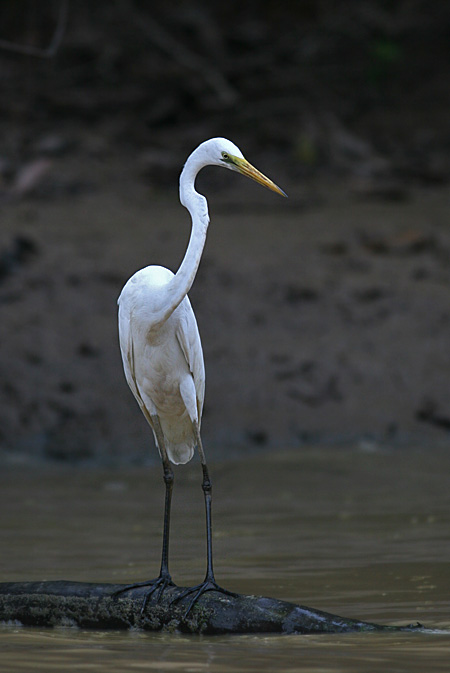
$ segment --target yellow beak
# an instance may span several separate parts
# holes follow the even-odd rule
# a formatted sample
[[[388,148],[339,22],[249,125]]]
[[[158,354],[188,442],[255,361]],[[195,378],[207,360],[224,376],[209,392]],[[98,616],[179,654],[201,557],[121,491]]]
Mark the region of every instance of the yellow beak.
[[[263,186],[287,198],[287,194],[272,181],[260,172],[245,159],[233,156],[230,159],[240,173],[254,180]]]

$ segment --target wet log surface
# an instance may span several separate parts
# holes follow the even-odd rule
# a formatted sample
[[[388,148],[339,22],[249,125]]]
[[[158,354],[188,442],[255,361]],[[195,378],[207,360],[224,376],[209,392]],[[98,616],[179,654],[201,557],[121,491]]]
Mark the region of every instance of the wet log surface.
[[[272,598],[248,595],[225,596],[213,591],[204,594],[186,618],[187,598],[175,603],[174,599],[183,591],[183,587],[171,587],[165,591],[159,602],[151,598],[142,613],[142,607],[146,589],[140,588],[115,595],[125,585],[88,583],[65,581],[45,581],[41,582],[12,582],[0,584],[0,622],[43,627],[66,626],[76,626],[87,629],[120,629],[139,628],[150,631],[180,631],[185,633],[204,634],[282,633],[287,634],[399,631],[409,631],[423,628],[419,623],[401,627],[380,625],[341,617],[321,611]]]

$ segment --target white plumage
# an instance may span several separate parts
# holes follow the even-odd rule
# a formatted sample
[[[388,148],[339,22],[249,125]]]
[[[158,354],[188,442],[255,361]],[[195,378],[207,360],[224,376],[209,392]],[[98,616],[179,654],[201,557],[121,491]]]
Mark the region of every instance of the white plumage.
[[[186,464],[193,456],[195,445],[192,423],[196,421],[200,427],[204,399],[205,375],[202,348],[196,320],[187,295],[164,322],[159,322],[153,306],[164,305],[167,286],[175,275],[165,267],[149,266],[135,273],[125,285],[119,298],[119,335],[121,352],[126,379],[145,417],[154,431],[152,416],[157,415],[160,420],[169,459],[176,464]]]

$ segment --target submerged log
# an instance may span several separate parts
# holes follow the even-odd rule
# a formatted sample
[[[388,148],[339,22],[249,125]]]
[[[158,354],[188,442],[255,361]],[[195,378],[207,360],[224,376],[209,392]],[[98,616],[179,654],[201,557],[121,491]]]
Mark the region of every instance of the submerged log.
[[[408,631],[422,628],[420,624],[402,627],[378,625],[353,619],[344,618],[318,610],[271,598],[248,595],[227,596],[214,591],[205,593],[186,617],[186,601],[172,602],[184,589],[180,587],[167,588],[158,603],[151,597],[142,613],[142,608],[146,588],[137,588],[115,595],[125,585],[88,583],[65,581],[45,581],[40,582],[20,582],[0,583],[0,622],[44,627],[69,626],[97,629],[120,629],[139,628],[150,631],[168,630],[199,634],[286,633],[334,633],[366,631]]]

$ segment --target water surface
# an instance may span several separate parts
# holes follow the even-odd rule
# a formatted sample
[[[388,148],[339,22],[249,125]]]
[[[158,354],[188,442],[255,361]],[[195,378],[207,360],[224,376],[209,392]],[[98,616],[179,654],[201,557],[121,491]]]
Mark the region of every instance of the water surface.
[[[428,633],[288,636],[234,636],[204,637],[134,632],[96,632],[73,629],[40,630],[11,625],[0,628],[0,671],[141,671],[312,671],[449,671],[450,654],[450,526],[449,453],[443,450],[381,449],[369,445],[352,449],[313,448],[211,464],[214,487],[214,537],[217,580],[234,591],[269,595],[351,617],[388,624],[406,624],[419,621],[431,629]],[[127,582],[156,576],[159,564],[163,487],[160,466],[110,470],[70,468],[4,468],[0,477],[0,508],[1,581],[67,579],[83,581]],[[199,581],[204,573],[204,518],[199,464],[193,464],[176,469],[173,511],[171,570],[177,584],[188,585]]]

